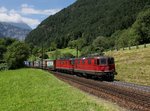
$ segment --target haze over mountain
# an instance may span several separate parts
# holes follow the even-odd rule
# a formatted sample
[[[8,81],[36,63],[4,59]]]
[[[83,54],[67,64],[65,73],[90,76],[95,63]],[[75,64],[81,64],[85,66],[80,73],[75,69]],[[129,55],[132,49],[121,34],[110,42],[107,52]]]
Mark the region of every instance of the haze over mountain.
[[[120,43],[120,46],[123,46],[139,44],[145,43],[145,41],[150,42],[149,35],[150,37],[148,29],[149,27],[147,20],[149,19],[150,1],[150,0],[77,0],[75,3],[54,15],[49,17],[40,24],[37,28],[30,32],[26,39],[26,42],[34,45],[41,46],[42,42],[47,47],[52,47],[56,46],[58,48],[63,48],[69,46],[76,46],[79,44],[80,48],[97,44],[98,45],[103,43],[103,47],[107,49],[107,48],[114,47]],[[105,41],[101,43],[95,43],[99,40],[99,42],[101,41]],[[148,25],[143,26],[142,23],[146,24]],[[93,46],[96,47],[102,47],[100,46]],[[108,42],[104,44],[104,42]],[[111,40],[111,43],[107,43],[110,42]],[[107,46],[109,47],[104,47]]]
[[[9,24],[10,24],[17,27],[24,29],[32,30],[32,28],[28,25],[24,23],[17,23],[9,22]]]
[[[0,37],[2,38],[3,37],[7,37],[16,38],[20,40],[24,40],[27,35],[32,30],[27,24],[23,23],[19,23],[5,22],[0,22]]]

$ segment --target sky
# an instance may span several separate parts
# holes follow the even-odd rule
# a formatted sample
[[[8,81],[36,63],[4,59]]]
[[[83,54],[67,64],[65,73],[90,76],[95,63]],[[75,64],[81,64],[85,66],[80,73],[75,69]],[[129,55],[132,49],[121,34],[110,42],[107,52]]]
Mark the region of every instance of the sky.
[[[77,0],[0,0],[0,22],[12,22],[19,23],[23,22],[27,24],[33,29],[37,27],[42,21],[51,15],[53,15],[58,12],[64,8],[68,7],[70,5],[76,1]]]

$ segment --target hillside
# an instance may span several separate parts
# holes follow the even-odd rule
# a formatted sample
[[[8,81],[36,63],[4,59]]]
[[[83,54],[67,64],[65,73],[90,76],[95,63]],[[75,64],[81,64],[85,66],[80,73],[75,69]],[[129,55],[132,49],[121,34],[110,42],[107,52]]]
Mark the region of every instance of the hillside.
[[[23,29],[32,30],[32,28],[26,24],[24,23],[16,23],[10,22],[8,23],[12,25]]]
[[[80,42],[80,46],[81,48],[86,46],[91,45],[94,39],[99,36],[103,36],[107,38],[111,36],[116,32],[119,30],[122,31],[122,30],[130,28],[135,22],[140,12],[148,8],[150,4],[150,0],[91,0],[77,0],[75,3],[54,15],[49,17],[45,20],[34,30],[27,36],[26,41],[28,43],[30,43],[39,46],[43,42],[46,48],[47,47],[52,47],[51,44],[56,44],[58,48],[62,48],[66,47],[70,44],[72,44],[71,42],[75,40],[79,40],[78,43]],[[114,36],[112,37],[113,45],[108,44],[110,46],[106,48],[114,47],[114,41],[115,37]]]
[[[1,72],[0,73],[0,105],[0,110],[3,111],[126,111],[114,104],[104,100],[98,99],[100,100],[96,100],[84,93],[55,78],[54,76],[47,72],[41,70],[35,69],[21,69],[17,70],[12,70]]]
[[[0,37],[7,37],[16,38],[20,40],[24,40],[27,35],[28,33],[29,35],[29,33],[32,29],[30,27],[23,23],[14,23],[0,22]]]
[[[142,48],[144,47],[143,45],[139,47],[139,49],[134,48],[136,47],[131,47],[131,49],[130,51],[127,47],[125,50],[113,51],[106,52],[105,55],[113,56],[115,59],[116,65],[116,69],[118,73],[118,75],[116,77],[117,81],[118,80],[129,82],[135,83],[143,85],[150,85],[150,67],[149,69],[150,63],[150,45],[146,48]]]

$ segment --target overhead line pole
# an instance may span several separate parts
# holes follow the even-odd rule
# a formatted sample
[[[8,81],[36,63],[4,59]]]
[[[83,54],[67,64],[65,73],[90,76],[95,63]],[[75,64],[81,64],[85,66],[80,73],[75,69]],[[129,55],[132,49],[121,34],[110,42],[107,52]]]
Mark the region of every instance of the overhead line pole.
[[[78,58],[78,45],[77,48],[77,53],[76,57]]]
[[[43,68],[43,51],[44,53],[43,48],[43,41],[42,44],[42,70]]]

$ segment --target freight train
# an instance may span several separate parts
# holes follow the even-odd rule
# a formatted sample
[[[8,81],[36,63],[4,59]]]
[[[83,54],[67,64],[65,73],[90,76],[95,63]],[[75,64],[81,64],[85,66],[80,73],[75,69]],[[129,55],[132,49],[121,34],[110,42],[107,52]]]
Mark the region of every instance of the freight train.
[[[25,65],[28,67],[40,68],[48,70],[62,72],[75,75],[89,77],[87,78],[92,78],[96,77],[98,78],[102,78],[103,80],[112,81],[114,80],[114,76],[117,74],[115,68],[115,64],[114,59],[113,57],[99,56],[97,57],[91,57],[77,58],[61,59],[53,60],[45,59],[42,61],[25,61]]]

